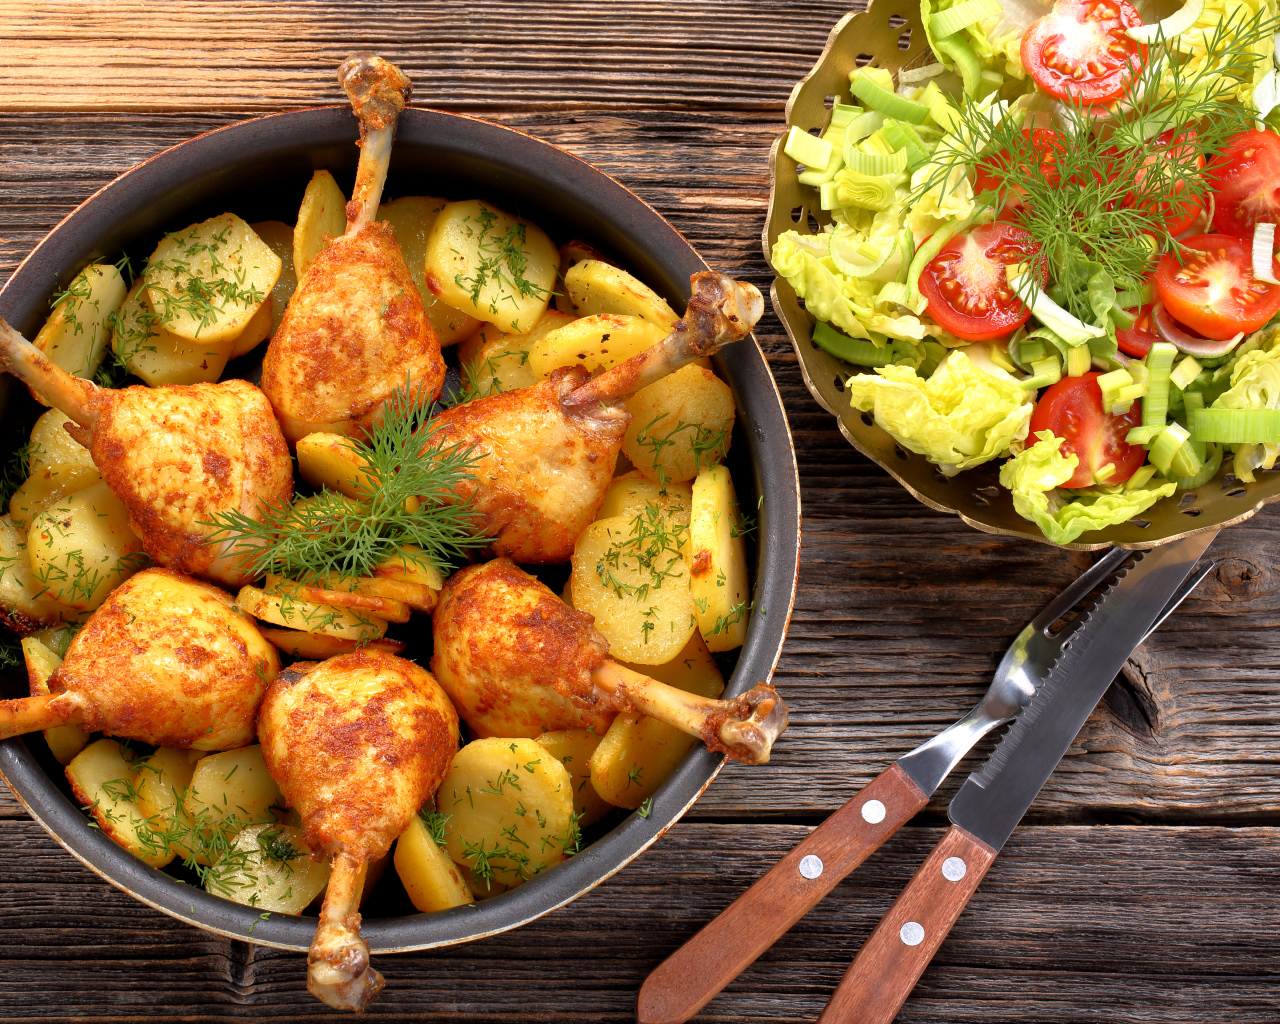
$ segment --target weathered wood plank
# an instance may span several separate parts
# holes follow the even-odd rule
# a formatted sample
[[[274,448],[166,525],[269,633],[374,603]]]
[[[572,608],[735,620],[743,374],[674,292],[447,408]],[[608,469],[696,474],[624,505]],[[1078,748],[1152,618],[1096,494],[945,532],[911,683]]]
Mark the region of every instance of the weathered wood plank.
[[[832,26],[852,5],[840,2],[745,2],[734,0],[687,5],[636,2],[535,4],[508,2],[476,4],[453,0],[394,4],[287,2],[118,2],[107,5],[9,0],[0,5],[0,32],[6,40],[6,59],[0,71],[0,110],[120,111],[264,110],[344,102],[333,73],[347,54],[367,48],[396,62],[414,79],[418,103],[458,110],[657,109],[781,109],[795,81],[810,69]]]
[[[989,1022],[1274,1022],[1274,994],[1280,979],[1280,922],[1274,912],[1274,891],[1280,880],[1280,828],[1030,828],[1016,832],[899,1018],[902,1024]],[[615,878],[574,904],[521,930],[458,948],[380,959],[389,986],[371,1012],[387,1021],[498,1019],[508,1021],[631,1021],[636,989],[648,972],[808,831],[798,826],[683,824]],[[153,912],[98,880],[53,847],[33,823],[0,824],[0,928],[22,940],[0,945],[0,1015],[7,1021],[57,1019],[130,1020],[145,1019],[253,1020],[277,1024],[314,1018],[320,1007],[304,992],[304,959],[208,935]],[[706,1009],[699,1021],[812,1021],[858,947],[939,835],[938,829],[909,829],[860,869]]]

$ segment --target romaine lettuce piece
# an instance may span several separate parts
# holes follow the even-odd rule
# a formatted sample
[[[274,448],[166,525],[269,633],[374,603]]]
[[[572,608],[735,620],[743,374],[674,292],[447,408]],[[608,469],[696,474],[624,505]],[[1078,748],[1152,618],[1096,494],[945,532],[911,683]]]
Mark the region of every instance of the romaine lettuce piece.
[[[850,377],[846,384],[853,408],[873,412],[877,423],[907,449],[922,454],[952,473],[990,461],[1027,436],[1033,398],[1009,374],[984,371],[975,366],[961,348],[951,351],[928,379],[922,378],[911,367],[891,365],[877,368],[876,373]]]

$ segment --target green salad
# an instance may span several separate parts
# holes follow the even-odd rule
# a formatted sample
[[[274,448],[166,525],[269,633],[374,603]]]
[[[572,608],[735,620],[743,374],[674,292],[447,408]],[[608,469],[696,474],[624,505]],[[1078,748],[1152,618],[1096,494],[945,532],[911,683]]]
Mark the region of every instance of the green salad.
[[[787,230],[774,243],[771,262],[813,315],[813,342],[857,368],[845,384],[853,407],[867,413],[904,448],[924,455],[949,476],[995,460],[1017,511],[1057,544],[1135,518],[1157,501],[1213,479],[1227,459],[1238,480],[1250,482],[1280,456],[1280,263],[1274,258],[1280,211],[1280,23],[1275,0],[1190,0],[1185,5],[1104,0],[921,0],[932,59],[897,75],[870,65],[850,74],[850,103],[837,102],[820,137],[792,127],[783,149],[831,219],[817,235]]]

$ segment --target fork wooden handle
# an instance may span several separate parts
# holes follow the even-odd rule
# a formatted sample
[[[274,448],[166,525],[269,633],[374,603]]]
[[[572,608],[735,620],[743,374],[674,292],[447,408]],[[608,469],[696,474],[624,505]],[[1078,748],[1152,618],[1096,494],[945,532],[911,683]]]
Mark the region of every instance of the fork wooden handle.
[[[818,1024],[890,1024],[977,888],[995,858],[997,851],[954,824],[911,880],[859,952],[819,1018]]]
[[[776,941],[878,847],[925,806],[929,798],[896,763],[883,772],[816,829],[710,923],[652,972],[640,990],[636,1007],[639,1024],[679,1024],[688,1020]]]

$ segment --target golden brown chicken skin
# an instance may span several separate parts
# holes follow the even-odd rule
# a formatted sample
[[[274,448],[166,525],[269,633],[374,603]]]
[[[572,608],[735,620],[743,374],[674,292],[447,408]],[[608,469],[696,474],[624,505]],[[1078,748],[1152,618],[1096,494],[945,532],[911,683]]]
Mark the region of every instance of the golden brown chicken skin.
[[[613,476],[629,416],[621,406],[564,408],[563,398],[588,379],[581,366],[556,369],[548,380],[519,390],[491,395],[444,411],[434,419],[433,443],[473,445],[478,462],[471,470],[474,478],[457,486],[458,498],[471,500],[479,517],[475,532],[494,538],[490,552],[526,564],[554,564],[569,560],[579,534],[596,518]]]
[[[287,305],[280,327],[269,344],[263,363],[262,385],[291,444],[312,432],[323,431],[362,436],[376,420],[383,404],[397,389],[405,386],[433,398],[438,394],[446,372],[437,339],[389,224],[369,223],[356,233],[338,238],[318,255]]]
[[[434,650],[431,668],[474,734],[484,736],[537,738],[542,732],[570,728],[592,728],[602,736],[617,713],[596,691],[591,673],[608,661],[608,642],[595,630],[592,617],[570,607],[506,558],[497,560],[463,569],[448,579],[433,615]]]

